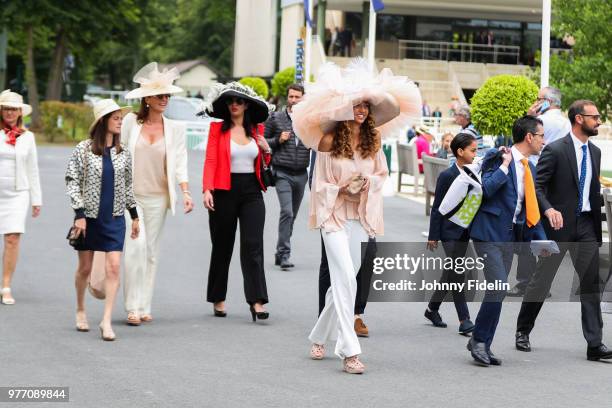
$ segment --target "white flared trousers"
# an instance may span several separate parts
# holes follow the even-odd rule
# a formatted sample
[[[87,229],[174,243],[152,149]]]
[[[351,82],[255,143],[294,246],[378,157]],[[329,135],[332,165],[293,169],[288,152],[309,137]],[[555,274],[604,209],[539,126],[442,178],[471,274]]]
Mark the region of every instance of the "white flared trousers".
[[[361,262],[361,242],[368,242],[368,236],[358,220],[348,220],[344,226],[343,230],[332,232],[322,232],[323,239],[327,255],[331,285],[326,294],[325,305],[308,339],[313,343],[323,345],[329,340],[337,339],[334,353],[341,358],[350,357],[361,353],[361,348],[354,327],[354,308],[357,284],[356,278]]]
[[[133,240],[129,236],[131,232],[131,218],[126,214],[126,226],[127,226],[124,255],[125,263],[124,290],[125,310],[136,312],[140,314],[151,314],[151,305],[154,287],[155,276],[157,268],[160,236],[165,222],[168,206],[168,196],[142,196],[136,195],[136,200],[140,223],[140,232],[138,238]]]

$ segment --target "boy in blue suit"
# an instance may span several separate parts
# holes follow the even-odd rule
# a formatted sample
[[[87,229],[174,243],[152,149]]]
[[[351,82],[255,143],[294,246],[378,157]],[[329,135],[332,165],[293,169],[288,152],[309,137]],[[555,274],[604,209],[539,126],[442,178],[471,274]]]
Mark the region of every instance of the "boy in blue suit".
[[[514,250],[512,242],[526,242],[547,239],[540,219],[535,190],[535,168],[528,160],[530,155],[539,154],[544,145],[542,121],[535,117],[527,115],[520,118],[514,123],[512,131],[514,145],[511,149],[491,150],[485,155],[482,165],[483,200],[479,210],[472,223],[470,235],[474,241],[478,256],[484,259],[484,274],[487,282],[497,282],[507,283],[507,278],[512,262]],[[491,352],[491,346],[499,319],[506,290],[487,290],[476,320],[473,335],[468,344],[468,349],[476,362],[482,366],[501,365],[501,360]]]

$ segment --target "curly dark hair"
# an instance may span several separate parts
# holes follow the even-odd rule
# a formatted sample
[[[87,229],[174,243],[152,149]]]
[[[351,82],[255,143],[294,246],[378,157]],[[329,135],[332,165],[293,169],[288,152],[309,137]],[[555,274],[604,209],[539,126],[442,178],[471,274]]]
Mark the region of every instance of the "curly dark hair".
[[[380,140],[379,133],[375,128],[375,121],[369,113],[367,117],[360,127],[360,142],[357,148],[363,158],[373,158],[380,148],[381,144]],[[342,121],[337,124],[334,131],[334,135],[331,152],[332,157],[341,157],[353,159],[354,152],[351,146],[351,128],[348,121]]]

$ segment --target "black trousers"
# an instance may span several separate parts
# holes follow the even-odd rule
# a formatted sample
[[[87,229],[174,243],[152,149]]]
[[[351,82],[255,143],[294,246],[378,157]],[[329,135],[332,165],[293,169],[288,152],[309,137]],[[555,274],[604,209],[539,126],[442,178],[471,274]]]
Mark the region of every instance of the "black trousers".
[[[469,235],[467,229],[463,236],[457,241],[442,242],[443,247],[447,256],[454,259],[465,256],[469,243]],[[466,302],[465,292],[461,291],[451,291],[459,322],[470,318],[468,306]],[[445,269],[441,278],[440,282],[458,283],[465,282],[467,273],[460,274],[451,269]],[[437,311],[448,292],[447,290],[436,290],[433,294],[427,308],[433,311]]]
[[[589,347],[596,347],[602,344],[602,331],[603,325],[600,306],[601,292],[603,283],[599,276],[599,253],[593,218],[588,215],[578,217],[575,226],[567,226],[574,229],[570,237],[571,247],[566,243],[559,243],[560,253],[547,257],[541,257],[537,265],[536,271],[527,288],[517,321],[517,331],[530,333],[534,326],[537,317],[549,292],[556,273],[566,253],[569,249],[572,261],[580,282],[580,296],[583,334]]]
[[[207,302],[222,302],[226,298],[228,275],[238,221],[240,228],[240,258],[244,284],[244,292],[247,303],[252,304],[256,302],[267,303],[268,299],[263,260],[263,234],[265,219],[265,207],[259,183],[254,173],[243,174],[239,173],[231,173],[231,190],[215,190],[213,194],[215,211],[209,211],[209,223],[212,246],[207,292]]]
[[[520,289],[525,289],[535,272],[537,264],[537,258],[530,253],[522,253],[518,255],[517,273],[516,277],[517,280],[516,287]]]
[[[357,282],[357,288],[354,311],[355,315],[360,315],[364,313],[369,293],[369,288],[373,272],[373,265],[376,254],[376,238],[370,238],[366,247],[366,250],[356,278]],[[325,306],[325,299],[327,291],[331,284],[329,269],[324,243],[321,237],[321,259],[319,271],[319,315]]]

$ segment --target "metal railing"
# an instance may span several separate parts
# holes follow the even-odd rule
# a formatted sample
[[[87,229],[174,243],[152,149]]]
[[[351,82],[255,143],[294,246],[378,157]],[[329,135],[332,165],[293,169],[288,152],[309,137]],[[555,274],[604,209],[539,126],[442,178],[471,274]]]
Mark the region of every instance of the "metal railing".
[[[398,44],[399,58],[408,58],[449,61],[476,62],[504,63],[503,61],[513,61],[517,64],[520,64],[520,46],[502,45],[490,45],[456,42],[425,41],[415,40],[399,40]]]

